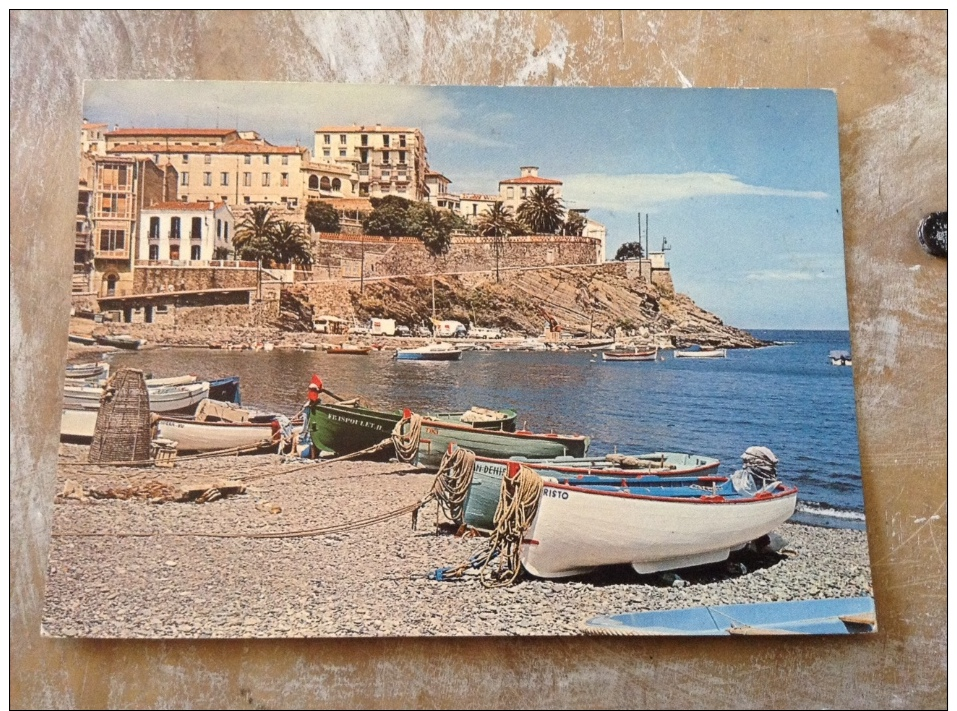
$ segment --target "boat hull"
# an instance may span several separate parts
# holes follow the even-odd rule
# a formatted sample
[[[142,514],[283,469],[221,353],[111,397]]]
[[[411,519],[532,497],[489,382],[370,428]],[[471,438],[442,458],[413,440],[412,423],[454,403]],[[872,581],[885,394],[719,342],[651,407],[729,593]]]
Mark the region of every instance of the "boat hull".
[[[608,362],[654,362],[657,358],[657,349],[650,351],[623,352],[607,351],[602,352],[602,360]]]
[[[406,351],[400,350],[396,352],[396,360],[419,361],[456,361],[461,360],[462,351],[457,350],[424,352]]]
[[[699,607],[674,610],[639,612],[597,617],[587,621],[583,629],[588,634],[600,635],[681,636],[722,636],[740,634],[848,634],[877,631],[874,601],[872,597],[855,597]]]
[[[715,349],[717,350],[697,351],[674,351],[674,358],[691,358],[698,359],[721,358],[727,358],[727,353],[726,349]]]
[[[718,496],[700,492],[698,496],[637,495],[620,491],[571,486],[545,482],[538,512],[526,536],[527,543],[522,547],[522,563],[530,574],[545,578],[560,578],[585,573],[603,566],[629,564],[638,573],[645,574],[723,561],[733,551],[768,533],[791,517],[796,507],[797,489],[780,484],[775,492],[766,496],[742,498],[731,495]]]
[[[661,477],[701,477],[715,472],[720,463],[718,459],[675,453],[655,453],[651,455],[637,455],[633,458],[649,458],[647,467],[623,467],[606,459],[590,459],[560,458],[550,461],[521,461],[527,466],[562,483],[577,485],[643,477],[654,479]],[[466,499],[464,523],[475,528],[491,530],[499,499],[502,479],[506,472],[508,464],[506,460],[480,457],[476,459],[472,482]]]
[[[274,430],[271,423],[247,423],[197,422],[180,418],[161,417],[157,423],[157,437],[177,441],[179,452],[202,452],[232,449],[247,449],[251,451],[267,449],[273,445]]]
[[[203,382],[177,386],[166,386],[155,388],[148,388],[150,407],[151,412],[167,413],[176,412],[192,414],[199,402],[207,397],[209,392],[209,382]],[[94,410],[99,408],[101,398],[103,394],[103,387],[87,387],[65,386],[64,391],[64,409]]]

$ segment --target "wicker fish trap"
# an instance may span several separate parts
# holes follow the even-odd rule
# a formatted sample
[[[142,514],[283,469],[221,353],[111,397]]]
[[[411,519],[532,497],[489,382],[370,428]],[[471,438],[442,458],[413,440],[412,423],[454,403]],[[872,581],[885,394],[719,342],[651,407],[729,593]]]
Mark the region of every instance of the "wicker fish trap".
[[[149,395],[143,372],[135,369],[125,368],[115,373],[108,381],[102,396],[89,455],[89,462],[146,461],[150,460],[151,426]]]

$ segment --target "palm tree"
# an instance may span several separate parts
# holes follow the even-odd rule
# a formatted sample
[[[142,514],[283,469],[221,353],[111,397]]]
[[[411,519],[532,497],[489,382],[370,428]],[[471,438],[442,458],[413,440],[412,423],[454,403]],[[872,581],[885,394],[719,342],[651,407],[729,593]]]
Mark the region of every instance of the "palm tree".
[[[499,261],[503,245],[504,238],[520,231],[520,226],[516,222],[511,210],[500,201],[496,201],[491,208],[481,214],[477,224],[480,234],[487,237],[492,237],[496,260],[496,281],[499,281]]]
[[[311,266],[313,259],[310,240],[306,235],[301,225],[283,220],[276,222],[274,231],[270,237],[270,258],[282,264],[295,263],[305,267]]]
[[[238,256],[242,259],[260,260],[270,258],[272,236],[276,229],[277,221],[266,205],[253,206],[236,227],[234,246]]]
[[[561,200],[554,195],[552,189],[546,186],[536,186],[518,207],[517,216],[531,232],[539,234],[556,234],[562,226],[564,219],[564,210]]]

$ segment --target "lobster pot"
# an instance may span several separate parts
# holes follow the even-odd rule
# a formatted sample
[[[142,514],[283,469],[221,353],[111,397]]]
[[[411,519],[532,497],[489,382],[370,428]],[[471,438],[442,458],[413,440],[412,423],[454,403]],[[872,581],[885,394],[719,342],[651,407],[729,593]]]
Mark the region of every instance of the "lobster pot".
[[[143,372],[139,370],[124,368],[111,377],[104,390],[94,431],[89,457],[89,462],[128,461],[149,461],[151,452],[151,422],[148,391]]]

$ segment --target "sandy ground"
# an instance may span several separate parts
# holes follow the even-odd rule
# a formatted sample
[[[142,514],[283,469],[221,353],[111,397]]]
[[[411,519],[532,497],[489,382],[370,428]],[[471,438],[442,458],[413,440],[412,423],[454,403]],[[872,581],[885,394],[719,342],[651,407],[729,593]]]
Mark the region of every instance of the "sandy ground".
[[[63,444],[58,472],[58,492],[78,486],[87,493],[154,482],[205,487],[226,480],[245,482],[246,492],[207,503],[151,503],[145,499],[121,500],[57,496],[42,631],[51,636],[112,637],[267,637],[457,635],[575,635],[584,621],[597,615],[693,606],[872,594],[865,532],[785,524],[776,532],[788,541],[787,555],[740,555],[727,562],[672,573],[640,576],[629,567],[613,568],[566,580],[543,580],[524,575],[512,588],[486,589],[473,573],[456,582],[437,582],[427,577],[433,569],[466,561],[483,539],[456,536],[439,527],[434,503],[421,510],[415,531],[409,513],[366,527],[338,532],[301,535],[401,509],[420,500],[429,490],[434,476],[399,463],[343,462],[306,466],[271,454],[181,461],[172,469],[105,468],[85,464],[88,447]]]

